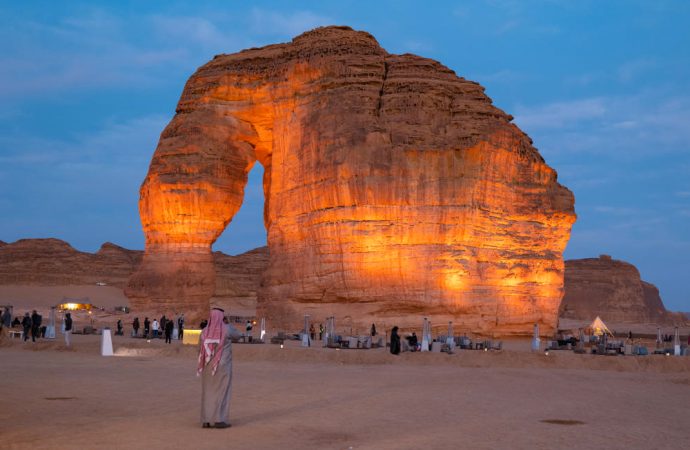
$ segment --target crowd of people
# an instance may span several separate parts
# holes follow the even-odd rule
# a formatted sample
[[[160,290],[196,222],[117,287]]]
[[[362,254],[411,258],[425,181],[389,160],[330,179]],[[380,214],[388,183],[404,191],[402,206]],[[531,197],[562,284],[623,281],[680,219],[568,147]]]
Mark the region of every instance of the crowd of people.
[[[135,317],[132,322],[132,337],[141,337],[147,339],[164,338],[166,343],[172,343],[175,328],[177,331],[176,339],[183,340],[185,320],[184,314],[180,314],[176,319],[168,319],[164,314],[158,321],[155,317],[152,321],[145,317],[143,323],[143,333],[140,334],[141,324],[139,318]],[[35,310],[31,314],[27,311],[21,318],[17,316],[13,317],[10,307],[5,307],[0,317],[0,329],[17,329],[21,330],[22,339],[27,342],[30,338],[33,342],[40,338],[45,338],[47,327],[44,323],[42,315]],[[70,312],[65,312],[60,329],[65,336],[65,342],[68,347],[71,343],[70,337],[73,327],[73,320]],[[124,329],[122,319],[117,319],[115,335],[124,336]]]
[[[185,321],[184,314],[180,314],[176,319],[169,319],[164,315],[158,320],[154,318],[152,322],[148,317],[144,317],[143,326],[143,331],[141,337],[139,333],[141,326],[139,317],[135,317],[132,322],[132,337],[140,337],[147,339],[153,339],[164,338],[166,343],[170,344],[173,338],[175,329],[177,329],[177,340],[183,340]]]

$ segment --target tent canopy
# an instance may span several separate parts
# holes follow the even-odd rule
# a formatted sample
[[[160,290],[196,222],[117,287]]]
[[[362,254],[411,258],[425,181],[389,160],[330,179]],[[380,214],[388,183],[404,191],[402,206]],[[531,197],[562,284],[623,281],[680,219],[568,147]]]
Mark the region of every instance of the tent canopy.
[[[605,333],[613,337],[613,334],[608,328],[601,318],[597,316],[590,325],[589,328],[591,328],[593,334],[597,336],[601,336]]]

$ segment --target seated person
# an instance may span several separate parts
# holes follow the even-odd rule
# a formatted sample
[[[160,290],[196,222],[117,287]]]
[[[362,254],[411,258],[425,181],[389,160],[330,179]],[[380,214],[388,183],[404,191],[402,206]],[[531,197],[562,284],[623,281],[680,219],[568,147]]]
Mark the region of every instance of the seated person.
[[[411,349],[411,351],[416,351],[418,344],[418,340],[415,332],[413,332],[411,336],[407,336],[406,339]]]

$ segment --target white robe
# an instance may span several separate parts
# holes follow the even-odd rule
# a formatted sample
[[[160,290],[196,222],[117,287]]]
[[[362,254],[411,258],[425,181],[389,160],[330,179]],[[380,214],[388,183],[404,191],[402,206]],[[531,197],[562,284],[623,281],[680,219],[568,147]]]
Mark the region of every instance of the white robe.
[[[241,333],[231,326],[226,324],[226,341],[222,343],[223,347],[222,354],[215,375],[212,374],[212,366],[210,363],[205,366],[201,374],[202,384],[201,422],[212,424],[222,422],[229,423],[229,410],[231,397],[232,379],[232,352],[231,339],[241,337]]]

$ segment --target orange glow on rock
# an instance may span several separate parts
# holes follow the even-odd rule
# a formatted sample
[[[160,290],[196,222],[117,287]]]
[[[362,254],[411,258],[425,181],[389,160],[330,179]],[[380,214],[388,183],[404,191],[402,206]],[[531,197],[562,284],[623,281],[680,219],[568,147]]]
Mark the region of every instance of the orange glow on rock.
[[[379,319],[406,327],[417,323],[423,313],[479,332],[530,333],[534,323],[540,323],[544,334],[555,328],[563,284],[563,253],[575,218],[572,193],[558,183],[555,171],[547,166],[531,142],[485,95],[481,86],[458,77],[437,62],[412,55],[390,55],[369,34],[331,26],[309,32],[288,43],[216,57],[189,79],[177,109],[177,114],[163,132],[141,190],[140,211],[147,244],[143,265],[131,279],[127,292],[133,305],[163,304],[204,311],[214,291],[214,274],[210,256],[211,246],[232,219],[242,203],[247,174],[256,161],[264,166],[265,222],[271,258],[258,299],[269,318],[295,318],[295,324],[306,309],[315,317],[325,317],[337,310],[363,325]]]

